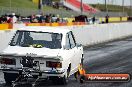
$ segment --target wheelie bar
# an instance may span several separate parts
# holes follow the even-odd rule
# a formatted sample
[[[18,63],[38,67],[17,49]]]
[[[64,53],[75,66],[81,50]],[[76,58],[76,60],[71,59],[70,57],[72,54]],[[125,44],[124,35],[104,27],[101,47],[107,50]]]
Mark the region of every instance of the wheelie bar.
[[[34,78],[33,77],[30,73],[26,73],[24,70],[20,72],[19,73],[18,79],[17,77],[15,81],[12,81],[12,87],[14,87],[18,85],[30,84],[32,87],[35,87],[36,84],[39,79],[41,78],[42,74],[40,72],[40,75],[36,78],[35,79],[33,82],[29,81],[30,78]],[[23,73],[25,74],[22,74]]]

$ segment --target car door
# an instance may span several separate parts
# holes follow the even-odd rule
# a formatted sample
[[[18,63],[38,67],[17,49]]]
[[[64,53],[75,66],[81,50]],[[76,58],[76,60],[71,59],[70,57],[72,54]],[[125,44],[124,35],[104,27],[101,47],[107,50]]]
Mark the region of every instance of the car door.
[[[76,43],[72,32],[69,32],[67,36],[68,36],[69,41],[70,51],[72,55],[71,60],[71,73],[74,73],[78,68],[79,62],[80,64],[81,54],[80,50],[76,45]]]

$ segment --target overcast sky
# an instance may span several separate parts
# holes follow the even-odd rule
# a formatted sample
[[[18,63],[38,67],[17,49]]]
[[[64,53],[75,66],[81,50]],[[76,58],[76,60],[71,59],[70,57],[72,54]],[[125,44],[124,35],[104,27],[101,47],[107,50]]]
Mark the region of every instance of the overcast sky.
[[[83,0],[83,2],[86,2],[92,4],[90,3],[94,4],[97,3],[101,3],[102,4],[103,3],[104,5],[105,1],[105,0]],[[119,4],[117,5],[122,5],[122,0],[107,0],[108,3]],[[126,5],[130,5],[130,0],[124,0],[124,4]]]

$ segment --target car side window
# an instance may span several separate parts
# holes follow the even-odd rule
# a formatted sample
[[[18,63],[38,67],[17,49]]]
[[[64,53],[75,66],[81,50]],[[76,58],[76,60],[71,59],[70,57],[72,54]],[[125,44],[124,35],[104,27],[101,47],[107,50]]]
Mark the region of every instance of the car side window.
[[[66,36],[66,48],[70,49],[70,41],[68,33]]]
[[[70,42],[70,48],[74,48],[76,46],[74,38],[72,32],[69,32],[68,34]]]

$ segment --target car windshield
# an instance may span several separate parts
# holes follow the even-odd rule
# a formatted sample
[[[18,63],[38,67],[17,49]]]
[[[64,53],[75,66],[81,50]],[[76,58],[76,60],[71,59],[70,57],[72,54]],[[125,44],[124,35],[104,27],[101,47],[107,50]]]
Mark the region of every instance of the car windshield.
[[[29,47],[40,48],[44,48],[42,47],[53,49],[57,49],[61,48],[62,34],[57,33],[41,32],[27,31],[22,31],[18,30],[15,35],[11,41],[10,45],[12,46],[16,46]]]

